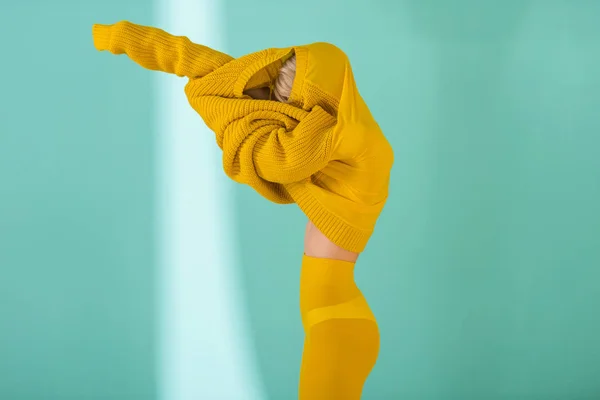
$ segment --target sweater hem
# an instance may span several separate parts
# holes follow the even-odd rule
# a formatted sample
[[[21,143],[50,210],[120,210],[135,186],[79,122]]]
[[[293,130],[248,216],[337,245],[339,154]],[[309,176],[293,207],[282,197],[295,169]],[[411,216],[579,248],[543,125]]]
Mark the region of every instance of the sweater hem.
[[[330,240],[335,244],[346,250],[358,253],[363,252],[374,229],[365,230],[354,227],[347,223],[331,212],[325,209],[321,203],[313,197],[306,187],[291,185],[287,188],[288,192],[303,212],[314,225]]]

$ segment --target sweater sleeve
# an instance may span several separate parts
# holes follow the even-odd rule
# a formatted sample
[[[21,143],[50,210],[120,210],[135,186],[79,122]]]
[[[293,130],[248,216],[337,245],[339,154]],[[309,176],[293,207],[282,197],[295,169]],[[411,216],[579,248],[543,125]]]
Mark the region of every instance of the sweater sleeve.
[[[205,46],[193,43],[186,36],[174,36],[158,28],[142,26],[125,21],[121,21],[111,25],[94,24],[92,30],[94,45],[98,51],[107,50],[114,54],[127,54],[134,62],[147,69],[171,73],[181,77],[198,78],[206,75],[232,60],[230,56]]]
[[[325,167],[331,159],[333,136],[333,129],[337,120],[321,108],[317,106],[291,130],[283,127],[275,128],[270,124],[261,124],[265,115],[251,115],[247,118],[257,117],[249,126],[255,125],[255,129],[234,139],[226,133],[222,143],[224,168],[227,175],[238,182],[249,183],[247,177],[255,175],[269,182],[281,184],[286,184],[304,180]]]

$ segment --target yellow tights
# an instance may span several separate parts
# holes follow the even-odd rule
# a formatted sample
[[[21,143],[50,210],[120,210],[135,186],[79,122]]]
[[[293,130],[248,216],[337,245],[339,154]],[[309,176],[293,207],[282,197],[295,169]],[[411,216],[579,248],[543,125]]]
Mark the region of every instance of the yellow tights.
[[[354,282],[354,263],[343,261],[303,256],[300,290],[300,305],[305,337],[300,377],[299,400],[359,400],[364,384],[377,359],[379,348],[379,332],[375,318],[362,294]]]

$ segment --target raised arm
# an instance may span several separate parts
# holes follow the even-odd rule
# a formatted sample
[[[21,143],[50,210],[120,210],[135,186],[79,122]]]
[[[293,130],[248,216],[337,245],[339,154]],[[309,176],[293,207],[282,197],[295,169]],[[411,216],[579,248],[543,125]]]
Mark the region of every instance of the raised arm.
[[[186,36],[175,36],[157,28],[138,25],[127,21],[121,21],[111,25],[94,24],[92,29],[94,44],[97,50],[101,51],[106,50],[114,54],[126,54],[135,62],[145,68],[174,74],[180,77],[198,78],[206,75],[232,60],[230,56],[205,46],[193,43]]]
[[[331,159],[333,135],[333,128],[337,121],[320,107],[316,106],[296,127],[290,130],[282,128],[272,131],[267,134],[261,134],[260,129],[253,133],[258,139],[253,147],[252,155],[254,168],[259,176],[267,181],[284,184],[297,182],[308,178],[325,167]]]

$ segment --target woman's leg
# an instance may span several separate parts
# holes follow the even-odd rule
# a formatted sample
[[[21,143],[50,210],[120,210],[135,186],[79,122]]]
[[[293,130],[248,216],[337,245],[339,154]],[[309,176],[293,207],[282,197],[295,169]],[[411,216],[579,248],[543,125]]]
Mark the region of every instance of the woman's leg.
[[[305,241],[305,253],[302,264],[300,291],[300,305],[305,334],[304,349],[300,377],[299,400],[351,400],[360,399],[363,386],[377,359],[379,348],[379,333],[376,321],[364,297],[354,282],[354,263],[358,254],[348,252],[334,245],[309,223]]]

